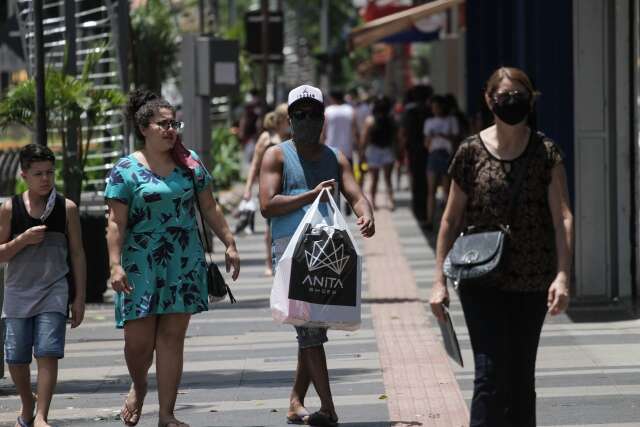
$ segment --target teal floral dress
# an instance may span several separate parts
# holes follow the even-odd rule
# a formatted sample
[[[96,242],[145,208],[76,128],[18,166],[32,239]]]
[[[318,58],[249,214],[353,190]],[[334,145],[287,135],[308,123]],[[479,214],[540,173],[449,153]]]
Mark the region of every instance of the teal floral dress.
[[[115,310],[116,326],[121,329],[127,320],[143,318],[147,316],[172,313],[196,313],[208,310],[206,265],[202,245],[198,235],[195,212],[194,187],[190,171],[177,167],[167,178],[156,175],[143,165],[134,156],[130,155],[120,159],[112,169],[107,179],[105,198],[117,200],[128,205],[128,222],[122,250],[121,263],[134,290],[128,295],[118,291],[115,298]],[[195,170],[197,192],[204,190],[211,181],[211,176],[204,167],[200,166]],[[191,155],[197,160],[197,155],[191,150]]]

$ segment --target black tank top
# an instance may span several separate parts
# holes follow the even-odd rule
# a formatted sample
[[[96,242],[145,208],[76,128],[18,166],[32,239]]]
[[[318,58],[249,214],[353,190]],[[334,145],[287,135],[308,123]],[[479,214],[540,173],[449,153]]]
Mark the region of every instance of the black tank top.
[[[34,218],[29,215],[25,206],[22,194],[18,195],[14,195],[12,199],[11,237],[13,238],[30,228],[36,226],[43,225],[47,225],[47,231],[54,232],[58,232],[67,235],[66,216],[66,205],[65,198],[59,194],[56,195],[54,207],[50,215],[46,218],[44,222],[38,218]]]

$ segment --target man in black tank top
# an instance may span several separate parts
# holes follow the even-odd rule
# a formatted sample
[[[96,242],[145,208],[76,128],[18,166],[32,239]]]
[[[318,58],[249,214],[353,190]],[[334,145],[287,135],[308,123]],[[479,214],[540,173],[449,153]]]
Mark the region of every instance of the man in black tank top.
[[[27,192],[15,196],[0,207],[0,263],[6,262],[5,291],[2,314],[6,326],[5,357],[12,379],[21,398],[22,408],[16,426],[48,426],[48,410],[57,379],[58,359],[64,357],[65,330],[69,303],[71,306],[71,327],[75,328],[82,322],[84,315],[86,268],[81,236],[78,209],[74,203],[57,194],[54,187],[55,159],[50,149],[31,143],[21,150],[20,157],[22,176],[28,187]],[[31,387],[30,368],[33,353],[37,361],[38,371],[38,404],[36,409]],[[73,287],[70,292],[68,278],[70,268],[67,258],[71,260]]]

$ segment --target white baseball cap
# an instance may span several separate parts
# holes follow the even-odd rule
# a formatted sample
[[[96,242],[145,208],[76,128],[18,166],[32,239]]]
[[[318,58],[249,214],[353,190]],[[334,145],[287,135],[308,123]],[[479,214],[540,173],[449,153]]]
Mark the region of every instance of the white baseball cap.
[[[292,105],[299,101],[304,99],[308,99],[316,101],[324,107],[323,96],[321,90],[315,87],[308,85],[301,85],[291,90],[288,95],[288,106],[290,109]]]

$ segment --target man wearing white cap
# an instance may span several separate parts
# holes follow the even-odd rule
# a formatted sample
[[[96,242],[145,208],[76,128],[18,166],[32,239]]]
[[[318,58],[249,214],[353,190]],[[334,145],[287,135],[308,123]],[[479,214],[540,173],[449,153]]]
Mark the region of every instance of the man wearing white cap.
[[[357,224],[363,237],[371,237],[375,231],[372,208],[354,179],[349,162],[343,154],[320,143],[320,137],[324,122],[324,105],[322,92],[313,86],[303,85],[292,90],[288,97],[288,109],[292,133],[292,139],[271,148],[265,153],[261,167],[259,196],[262,215],[271,220],[273,265],[277,266],[278,261],[303,217],[306,209],[317,197],[325,187],[344,195],[357,216]],[[293,423],[306,423],[316,426],[336,426],[338,418],[332,401],[325,351],[323,345],[327,340],[326,328],[316,328],[296,327],[298,345],[298,363],[286,421]],[[312,381],[321,401],[321,408],[310,415],[304,405],[304,397]]]

